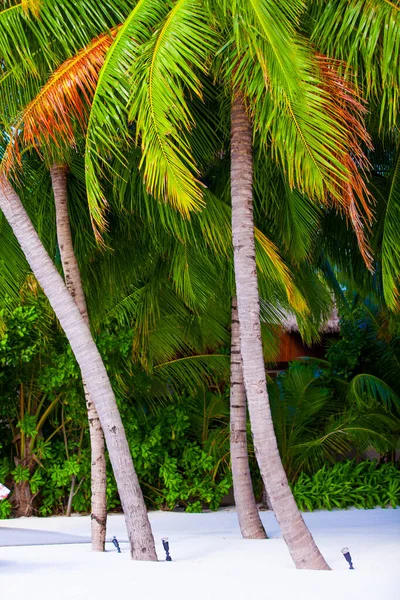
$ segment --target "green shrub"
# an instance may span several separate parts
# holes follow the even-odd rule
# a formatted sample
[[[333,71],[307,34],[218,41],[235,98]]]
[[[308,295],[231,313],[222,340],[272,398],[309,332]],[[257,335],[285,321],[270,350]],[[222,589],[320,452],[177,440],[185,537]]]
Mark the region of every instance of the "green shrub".
[[[332,468],[324,467],[311,476],[302,473],[292,487],[293,493],[299,508],[304,511],[311,511],[321,509],[344,509],[350,507],[371,509],[377,506],[385,507],[390,506],[394,508],[400,504],[400,471],[396,465],[390,463],[378,465],[375,461],[365,461],[358,464],[353,461],[346,461],[335,464]]]

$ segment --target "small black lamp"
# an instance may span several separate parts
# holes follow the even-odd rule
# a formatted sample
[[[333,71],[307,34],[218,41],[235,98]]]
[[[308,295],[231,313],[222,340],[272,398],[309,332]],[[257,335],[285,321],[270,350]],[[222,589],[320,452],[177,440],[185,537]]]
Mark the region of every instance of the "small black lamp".
[[[116,537],[114,536],[112,540],[113,545],[116,547],[118,553],[121,553],[121,549],[120,548],[119,543]]]
[[[354,570],[354,569],[351,556],[349,550],[350,549],[346,547],[341,550],[341,551],[344,557],[349,564],[349,568],[350,570]]]
[[[167,562],[172,561],[172,559],[169,553],[169,542],[167,537],[163,537],[161,541],[162,541],[163,547],[166,553],[166,560]]]

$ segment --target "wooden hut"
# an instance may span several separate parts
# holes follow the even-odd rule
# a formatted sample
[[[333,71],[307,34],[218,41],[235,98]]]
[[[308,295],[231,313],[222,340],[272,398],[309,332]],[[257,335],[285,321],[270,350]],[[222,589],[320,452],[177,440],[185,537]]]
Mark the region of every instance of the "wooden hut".
[[[273,369],[268,369],[269,374],[273,374],[287,368],[289,362],[302,357],[307,357],[324,358],[326,346],[329,340],[338,336],[340,330],[339,321],[339,317],[335,306],[328,320],[324,323],[320,329],[320,340],[310,346],[306,345],[299,332],[297,321],[295,315],[287,313],[283,322],[279,339],[279,348],[278,357]]]

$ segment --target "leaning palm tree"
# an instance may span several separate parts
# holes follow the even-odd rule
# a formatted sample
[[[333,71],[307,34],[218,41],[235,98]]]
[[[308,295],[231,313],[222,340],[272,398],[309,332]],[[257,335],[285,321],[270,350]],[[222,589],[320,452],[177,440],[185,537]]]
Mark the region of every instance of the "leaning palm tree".
[[[73,245],[68,207],[67,167],[54,163],[50,170],[55,204],[57,237],[64,277],[67,288],[75,302],[87,326],[90,327],[87,306],[80,272]],[[106,479],[106,462],[104,436],[96,408],[84,381],[83,381],[89,426],[91,453],[91,528],[92,550],[104,552],[105,546],[107,512]]]
[[[138,560],[157,560],[152,532],[121,419],[107,373],[90,331],[73,299],[43,246],[19,198],[6,178],[1,176],[0,207],[20,244],[31,269],[45,293],[70,343],[80,368],[88,390],[96,406],[105,436],[126,520],[132,557]]]
[[[85,80],[94,85],[96,80],[96,75],[104,59],[104,55],[112,40],[112,34],[105,34],[97,38],[74,56],[63,63],[53,74],[36,96],[24,107],[15,124],[18,131],[22,128],[24,146],[30,144],[44,154],[47,162],[51,165],[50,170],[55,206],[58,246],[65,280],[68,290],[75,301],[88,327],[89,319],[79,266],[75,255],[71,232],[68,205],[68,196],[67,175],[70,153],[66,147],[63,153],[59,142],[51,144],[48,136],[42,134],[52,127],[50,109],[57,104],[57,93],[60,88],[64,89],[68,88],[71,99],[75,81],[81,79],[83,72],[86,76]],[[83,382],[84,387],[88,417],[91,445],[92,467],[91,472],[92,506],[91,513],[92,547],[94,551],[104,551],[106,532],[107,502],[106,491],[106,463],[104,437],[95,406]],[[18,136],[13,136],[6,149],[3,165],[5,172],[13,167],[12,161],[21,161],[18,144]],[[64,112],[72,111],[72,99]],[[70,124],[70,116],[66,116],[64,122]],[[83,94],[82,107],[86,98]]]
[[[102,426],[106,431],[107,444],[117,481],[126,518],[132,557],[141,560],[156,560],[156,552],[143,498],[137,479],[120,417],[105,369],[84,317],[71,306],[72,297],[61,283],[58,273],[45,251],[17,195],[3,174],[1,178],[1,208],[19,241],[32,270],[43,287],[70,341],[80,366],[87,389],[101,416]],[[6,40],[2,49],[4,70],[1,81],[2,93],[10,83],[19,93],[3,95],[4,113],[10,117],[25,99],[37,91],[44,65],[56,64],[63,52],[56,51],[47,44],[45,27],[39,31],[35,17],[39,3],[16,3],[1,13],[0,18],[6,32],[9,26],[16,32],[12,42]],[[20,85],[29,66],[39,66],[31,85]],[[99,21],[104,29],[110,16],[99,10]],[[105,535],[104,516],[94,514],[101,524]],[[31,28],[25,13],[26,9],[32,12]],[[17,45],[22,42],[28,45],[25,52]],[[78,284],[76,277],[70,285],[76,288]],[[68,52],[69,39],[62,50]],[[57,19],[60,15],[53,11],[52,16]]]

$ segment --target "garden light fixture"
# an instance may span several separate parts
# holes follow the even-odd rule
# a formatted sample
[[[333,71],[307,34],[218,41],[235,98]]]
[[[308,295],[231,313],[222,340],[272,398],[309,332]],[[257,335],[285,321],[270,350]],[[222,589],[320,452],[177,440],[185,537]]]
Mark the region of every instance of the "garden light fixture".
[[[121,552],[120,548],[119,543],[116,537],[114,536],[112,540],[113,545],[116,547],[118,553],[122,553]]]
[[[354,569],[351,556],[349,550],[350,549],[346,547],[341,550],[341,551],[344,557],[349,564],[349,568],[350,570],[354,570]]]
[[[169,542],[167,537],[163,537],[161,541],[162,541],[163,547],[166,553],[166,561],[172,561],[172,559],[169,553]]]

